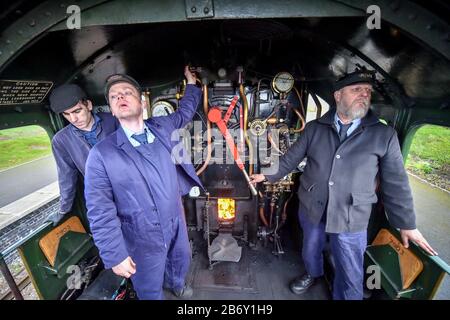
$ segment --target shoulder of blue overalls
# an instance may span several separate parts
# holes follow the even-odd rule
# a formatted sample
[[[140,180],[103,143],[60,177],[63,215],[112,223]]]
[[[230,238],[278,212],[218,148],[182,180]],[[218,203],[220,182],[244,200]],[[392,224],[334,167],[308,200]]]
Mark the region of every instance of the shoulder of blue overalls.
[[[111,113],[107,112],[98,112],[93,114],[95,115],[93,116],[97,116],[102,121],[109,121],[107,120],[113,121],[115,118]]]
[[[105,151],[109,149],[113,146],[117,146],[121,143],[118,139],[119,134],[119,130],[123,130],[120,127],[119,128],[94,145],[91,150],[90,153],[95,152],[99,151],[97,152],[104,153],[108,151]],[[126,140],[127,139],[124,132],[123,134]]]
[[[186,86],[185,95],[190,93],[197,94],[201,94],[202,91],[201,88],[200,88],[193,84],[187,84]]]
[[[116,117],[114,117],[111,113],[107,112],[99,112],[94,115],[96,115],[102,120],[100,121],[104,121],[104,123],[103,125],[107,126],[111,126],[117,129],[118,128],[120,127],[120,124]]]
[[[72,127],[74,127],[70,124],[65,127],[57,132],[56,133],[53,137],[52,139],[52,143],[59,143],[64,141],[62,140],[70,139],[71,135],[74,134],[76,134],[72,131]]]
[[[156,117],[154,118],[149,118],[145,120],[143,121],[150,130],[152,127],[160,128],[164,123],[165,117]]]

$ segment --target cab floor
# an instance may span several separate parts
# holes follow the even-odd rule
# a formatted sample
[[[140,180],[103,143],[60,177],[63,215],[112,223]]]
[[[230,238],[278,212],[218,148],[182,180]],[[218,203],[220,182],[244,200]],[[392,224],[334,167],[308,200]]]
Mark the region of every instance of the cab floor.
[[[199,232],[192,232],[190,236],[193,244],[193,257],[188,276],[186,281],[193,289],[193,296],[188,300],[326,300],[331,299],[327,283],[324,279],[318,281],[305,293],[301,295],[293,294],[289,289],[289,282],[304,272],[304,268],[298,247],[288,238],[282,240],[284,254],[276,255],[272,253],[273,245],[270,241],[265,248],[260,240],[256,247],[252,248],[242,243],[242,254],[239,262],[217,262],[210,269],[207,253],[207,244]],[[167,300],[179,299],[166,290],[165,295]]]

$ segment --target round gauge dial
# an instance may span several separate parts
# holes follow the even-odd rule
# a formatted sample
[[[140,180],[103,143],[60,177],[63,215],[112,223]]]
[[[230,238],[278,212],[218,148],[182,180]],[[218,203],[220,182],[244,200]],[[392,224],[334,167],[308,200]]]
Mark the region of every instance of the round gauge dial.
[[[272,85],[275,91],[279,93],[286,93],[290,91],[293,87],[295,82],[294,78],[290,73],[286,72],[279,72],[274,78],[272,82]]]
[[[174,112],[174,108],[173,107],[169,102],[163,101],[159,101],[155,103],[154,103],[151,109],[151,116],[154,117],[166,116]]]

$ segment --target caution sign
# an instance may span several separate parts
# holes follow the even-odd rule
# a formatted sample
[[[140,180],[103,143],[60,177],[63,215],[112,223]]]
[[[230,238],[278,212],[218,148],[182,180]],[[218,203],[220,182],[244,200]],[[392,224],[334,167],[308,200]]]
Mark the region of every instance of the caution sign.
[[[49,81],[34,81],[12,80],[0,80],[0,105],[13,105],[28,104],[41,103],[44,99],[52,87],[53,83]]]

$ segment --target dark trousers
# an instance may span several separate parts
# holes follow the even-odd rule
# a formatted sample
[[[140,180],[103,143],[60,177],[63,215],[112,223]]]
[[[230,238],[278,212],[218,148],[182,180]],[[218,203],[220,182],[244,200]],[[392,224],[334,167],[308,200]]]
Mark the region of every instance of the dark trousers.
[[[330,242],[331,250],[335,263],[335,276],[333,286],[333,300],[362,300],[363,296],[363,287],[364,275],[363,258],[367,243],[367,231],[352,233],[328,233]],[[300,224],[303,230],[303,238],[302,255],[306,271],[313,277],[318,277],[323,275],[323,252],[326,240],[325,223],[324,219],[317,225],[312,224],[308,218],[299,210],[298,215]]]

